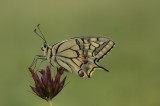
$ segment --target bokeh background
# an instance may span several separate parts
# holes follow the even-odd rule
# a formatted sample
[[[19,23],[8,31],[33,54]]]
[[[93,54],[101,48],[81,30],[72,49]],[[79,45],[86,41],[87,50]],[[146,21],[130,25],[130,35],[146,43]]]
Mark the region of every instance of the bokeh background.
[[[111,71],[109,73],[99,70],[96,71],[90,79],[86,78],[80,78],[74,74],[66,73],[68,77],[67,81],[71,81],[56,98],[52,101],[54,106],[160,106],[160,45],[160,0],[0,0],[0,76],[0,106],[48,106],[47,102],[30,93],[31,90],[29,86],[34,84],[28,71],[28,67],[36,54],[42,54],[40,49],[43,42],[33,31],[37,24],[41,23],[41,28],[48,42],[53,44],[62,40],[78,36],[100,36],[102,35],[111,38],[116,44],[115,48],[99,63]]]

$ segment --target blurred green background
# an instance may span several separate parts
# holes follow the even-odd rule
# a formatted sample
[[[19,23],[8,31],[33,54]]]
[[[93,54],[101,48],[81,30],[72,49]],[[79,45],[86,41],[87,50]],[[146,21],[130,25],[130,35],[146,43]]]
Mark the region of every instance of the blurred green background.
[[[42,41],[33,31],[37,24],[41,23],[41,28],[43,31],[48,42],[53,44],[62,40],[78,36],[100,36],[102,35],[111,38],[116,44],[115,48],[99,63],[111,71],[109,73],[99,70],[95,71],[91,79],[85,78],[80,78],[74,74],[66,73],[70,82],[57,97],[53,99],[53,106],[160,106],[160,49],[160,0],[0,0],[0,64],[1,72],[0,79],[0,106],[48,106],[47,102],[30,93],[31,90],[29,86],[34,84],[28,71],[28,67],[36,54],[42,54],[41,49]]]

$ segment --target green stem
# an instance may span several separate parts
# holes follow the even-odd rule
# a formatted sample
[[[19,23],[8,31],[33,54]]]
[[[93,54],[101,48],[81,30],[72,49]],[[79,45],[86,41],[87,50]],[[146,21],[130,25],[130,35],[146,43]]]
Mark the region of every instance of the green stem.
[[[50,99],[48,102],[50,106],[52,106],[52,103]]]

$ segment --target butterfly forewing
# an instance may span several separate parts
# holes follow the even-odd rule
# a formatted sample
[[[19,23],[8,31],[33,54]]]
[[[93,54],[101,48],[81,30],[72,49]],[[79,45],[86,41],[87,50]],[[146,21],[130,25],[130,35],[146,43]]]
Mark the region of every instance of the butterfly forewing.
[[[86,76],[90,77],[95,68],[100,68],[105,69],[97,64],[97,62],[113,48],[114,44],[114,42],[107,38],[103,37],[80,37],[78,38],[72,38],[68,40],[63,41],[53,46],[53,51],[52,51],[54,54],[55,62],[59,65],[63,67],[67,70],[73,72],[74,70],[77,74],[78,73],[81,71],[83,71],[85,76]]]

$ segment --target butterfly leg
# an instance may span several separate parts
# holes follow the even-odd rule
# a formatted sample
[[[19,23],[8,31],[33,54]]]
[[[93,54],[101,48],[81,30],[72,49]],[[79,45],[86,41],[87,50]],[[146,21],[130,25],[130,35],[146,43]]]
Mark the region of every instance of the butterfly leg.
[[[40,66],[41,66],[42,62],[46,61],[45,60],[41,60],[39,64],[37,70],[36,68],[36,73],[38,71]],[[34,68],[35,70],[36,65],[36,63]]]
[[[46,56],[42,55],[36,55],[33,60],[32,64],[29,66],[32,67],[34,66],[34,70],[35,69],[37,61],[40,60],[44,61],[47,60]]]

